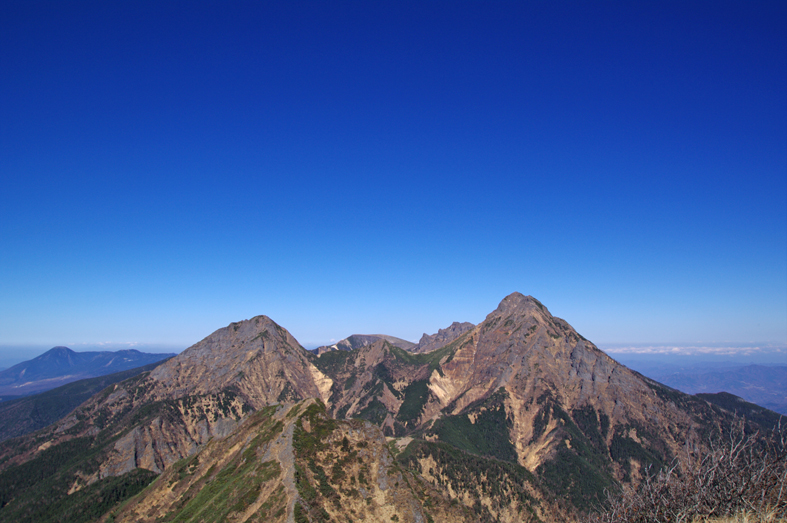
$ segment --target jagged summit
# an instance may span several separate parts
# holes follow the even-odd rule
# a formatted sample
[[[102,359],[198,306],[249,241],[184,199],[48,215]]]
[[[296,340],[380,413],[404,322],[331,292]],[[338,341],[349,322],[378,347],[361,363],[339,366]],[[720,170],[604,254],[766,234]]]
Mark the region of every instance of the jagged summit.
[[[268,332],[271,338],[281,338],[286,331],[267,316],[259,315],[250,319],[234,322],[223,328],[217,330],[196,344],[190,347],[181,353],[189,355],[208,353],[215,351],[225,352],[234,350],[241,346],[251,343],[260,348],[264,348],[261,333]],[[229,339],[233,340],[231,344],[224,343]],[[257,344],[253,343],[260,340]]]
[[[432,335],[428,335],[424,333],[418,344],[408,350],[414,353],[426,353],[441,348],[454,340],[466,332],[474,328],[474,324],[467,322],[454,322],[447,328],[443,329],[439,329],[437,333]]]

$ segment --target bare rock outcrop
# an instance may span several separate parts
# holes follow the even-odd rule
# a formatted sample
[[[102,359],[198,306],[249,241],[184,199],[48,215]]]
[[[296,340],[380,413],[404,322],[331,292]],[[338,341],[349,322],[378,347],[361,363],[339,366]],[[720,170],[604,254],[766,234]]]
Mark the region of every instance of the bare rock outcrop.
[[[382,340],[386,341],[393,345],[408,351],[412,350],[417,344],[389,335],[376,334],[372,335],[354,334],[331,345],[320,346],[312,351],[316,354],[320,355],[326,352],[341,350],[348,351],[357,349],[371,345],[376,342]]]
[[[463,334],[476,326],[468,322],[453,322],[450,326],[444,329],[439,329],[436,334],[428,335],[424,333],[418,344],[411,349],[410,352],[417,353],[426,353],[440,348],[455,340]]]

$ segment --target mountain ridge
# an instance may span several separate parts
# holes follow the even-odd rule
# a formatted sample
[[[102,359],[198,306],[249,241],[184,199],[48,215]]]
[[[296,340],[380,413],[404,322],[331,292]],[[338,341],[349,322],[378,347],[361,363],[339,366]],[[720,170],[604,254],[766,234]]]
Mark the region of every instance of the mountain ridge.
[[[444,329],[439,329],[438,332],[432,335],[423,334],[417,345],[408,350],[411,352],[416,353],[427,353],[438,349],[454,340],[476,325],[468,322],[453,322],[450,326]]]
[[[335,350],[354,350],[373,343],[381,339],[386,341],[405,350],[410,350],[417,345],[404,339],[388,335],[376,334],[370,335],[358,334],[354,334],[331,345],[320,346],[310,351],[318,355]]]
[[[283,409],[299,404],[312,415],[294,414],[311,446],[293,443],[292,459],[302,469],[292,478],[298,489],[281,489],[280,520],[319,521],[326,514],[360,517],[356,494],[380,517],[389,479],[378,471],[399,467],[413,476],[400,476],[426,498],[403,493],[392,502],[401,521],[424,521],[428,497],[441,509],[429,512],[435,521],[564,521],[592,508],[610,487],[639,481],[647,467],[668,463],[686,443],[705,445],[703,438],[733,423],[733,415],[720,407],[663,386],[615,362],[532,296],[514,293],[504,298],[485,319],[432,351],[413,354],[381,338],[352,350],[328,351],[318,355],[305,350],[289,332],[264,315],[223,327],[153,370],[107,388],[60,421],[33,434],[0,444],[0,488],[24,471],[49,463],[47,455],[74,447],[91,449],[88,462],[71,457],[46,483],[33,483],[18,493],[17,485],[0,499],[0,522],[20,517],[37,486],[59,481],[67,492],[87,492],[108,487],[144,469],[157,475],[152,492],[181,477],[167,473],[184,460],[233,440],[232,449],[246,448],[248,438],[235,439],[257,414],[278,405]],[[340,451],[346,436],[360,452],[364,442],[377,450],[366,457],[369,469],[350,467],[355,483],[346,483],[340,469],[326,470],[332,460],[350,459],[353,450]],[[381,483],[371,498],[365,483],[371,473]],[[184,485],[179,499],[187,505],[190,488]],[[250,505],[262,510],[261,493]],[[477,477],[498,477],[491,485]],[[204,469],[203,479],[219,480]],[[457,503],[471,512],[452,511]],[[385,437],[392,438],[389,447],[380,446]],[[242,465],[234,461],[228,477]],[[240,521],[252,516],[247,506]],[[222,463],[236,460],[226,453]],[[269,452],[259,447],[258,459]]]

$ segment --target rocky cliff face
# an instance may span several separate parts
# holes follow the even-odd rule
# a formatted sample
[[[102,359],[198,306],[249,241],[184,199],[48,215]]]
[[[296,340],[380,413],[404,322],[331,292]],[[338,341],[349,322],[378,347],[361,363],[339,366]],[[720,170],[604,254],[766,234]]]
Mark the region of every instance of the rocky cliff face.
[[[0,444],[0,521],[31,521],[67,498],[70,507],[99,494],[105,499],[122,485],[129,496],[160,474],[152,486],[115,516],[130,520],[146,520],[165,513],[184,521],[199,520],[216,513],[236,521],[318,521],[327,518],[397,521],[564,521],[601,499],[604,489],[620,482],[637,481],[644,466],[666,464],[686,441],[702,445],[701,436],[730,421],[730,415],[717,407],[659,385],[616,363],[535,299],[514,292],[479,324],[456,324],[422,340],[420,348],[436,347],[428,352],[411,353],[383,338],[360,340],[353,350],[335,350],[316,355],[303,349],[289,333],[264,315],[228,325],[152,371],[105,389],[61,421],[32,435]]]
[[[426,353],[440,348],[453,341],[461,335],[475,327],[472,323],[466,322],[455,322],[445,329],[439,329],[438,333],[431,335],[424,333],[418,344],[412,348],[407,350],[414,353]]]
[[[254,409],[284,401],[296,401],[312,397],[321,398],[326,388],[330,388],[330,380],[321,374],[309,361],[309,355],[291,334],[266,316],[258,316],[249,320],[235,323],[217,331],[153,371],[150,375],[152,395],[157,398],[171,398],[192,395],[211,394],[226,390],[233,390],[250,407]]]
[[[228,437],[210,442],[193,455],[174,464],[145,492],[113,515],[114,522],[158,522],[165,513],[168,520],[233,521],[270,521],[274,522],[322,520],[342,521],[347,520],[416,522],[437,521],[449,522],[472,521],[470,512],[457,505],[398,465],[378,427],[364,421],[336,421],[326,416],[322,405],[313,399],[295,405],[266,407],[252,414]],[[425,499],[431,499],[428,509],[423,506]]]

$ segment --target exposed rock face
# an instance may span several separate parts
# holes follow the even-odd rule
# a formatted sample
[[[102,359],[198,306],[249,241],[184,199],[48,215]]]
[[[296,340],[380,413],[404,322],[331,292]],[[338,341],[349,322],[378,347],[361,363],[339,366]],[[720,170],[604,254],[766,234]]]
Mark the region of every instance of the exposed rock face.
[[[387,341],[392,345],[407,350],[411,350],[416,344],[393,336],[385,335],[370,335],[354,334],[332,345],[318,347],[312,351],[319,356],[324,353],[339,350],[344,350],[346,351],[358,349],[372,344],[377,341],[383,340]]]
[[[153,385],[151,393],[158,398],[213,393],[228,389],[236,391],[246,404],[255,409],[283,401],[296,401],[311,397],[321,398],[321,387],[325,388],[325,377],[316,372],[309,360],[309,355],[291,334],[266,316],[258,316],[249,320],[235,323],[217,331],[153,371],[150,375]]]
[[[178,460],[190,455],[212,438],[224,436],[248,413],[273,404],[326,396],[333,382],[309,361],[310,356],[287,331],[264,315],[220,329],[152,371],[123,382],[91,398],[74,413],[54,424],[37,437],[56,443],[80,437],[92,437],[108,426],[114,431],[106,438],[100,469],[88,476],[88,483],[103,477],[122,474],[137,466],[159,472]],[[26,455],[18,454],[13,458],[22,462]]]
[[[472,323],[466,322],[453,322],[447,329],[439,329],[438,333],[431,335],[424,333],[418,344],[408,351],[415,353],[424,353],[433,351],[442,347],[453,341],[461,335],[475,327]]]
[[[219,404],[224,398],[220,396],[202,396],[190,401],[178,401],[174,403],[174,409],[167,409],[146,423],[137,426],[117,440],[101,465],[96,479],[124,474],[137,467],[159,473],[176,461],[195,452],[214,437],[220,438],[229,435],[238,425],[240,416],[221,416]],[[233,409],[236,413],[241,411],[240,405],[236,404]]]
[[[447,408],[450,414],[456,414],[472,403],[490,394],[501,387],[516,391],[524,397],[538,397],[545,391],[555,394],[562,405],[576,405],[613,392],[612,402],[627,394],[635,392],[649,397],[654,395],[639,377],[610,358],[576,333],[565,321],[551,316],[547,309],[534,298],[516,293],[507,297],[484,321],[462,338],[451,360],[441,365],[442,372],[433,372],[430,377],[430,388],[438,399],[442,408]]]

